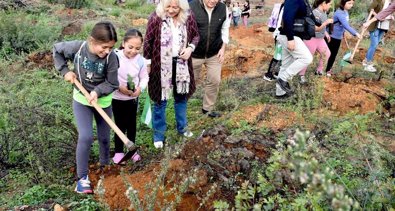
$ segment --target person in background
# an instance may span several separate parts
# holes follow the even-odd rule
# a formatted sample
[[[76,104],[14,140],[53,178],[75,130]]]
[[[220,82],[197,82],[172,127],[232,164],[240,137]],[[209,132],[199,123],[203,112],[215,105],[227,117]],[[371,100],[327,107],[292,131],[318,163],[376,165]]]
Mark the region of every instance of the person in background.
[[[84,95],[74,87],[73,94],[73,111],[77,126],[78,132],[78,141],[76,150],[77,172],[78,179],[75,191],[78,193],[93,193],[88,176],[88,164],[91,146],[93,142],[93,118],[96,120],[97,135],[100,151],[100,165],[109,165],[110,141],[110,127],[90,103],[96,102],[105,111],[108,116],[112,117],[112,110],[111,106],[112,98],[112,94],[119,86],[117,75],[119,64],[117,55],[111,50],[117,41],[117,34],[115,28],[111,22],[98,22],[93,28],[90,35],[86,41],[69,41],[56,43],[53,48],[53,53],[55,68],[61,73],[65,80],[73,84],[77,79],[90,94],[90,98],[86,99]],[[72,60],[74,64],[74,71],[70,71],[67,62]]]
[[[225,48],[229,41],[229,34],[230,20],[228,17],[229,13],[225,5],[217,0],[195,0],[190,3],[190,6],[196,17],[200,39],[199,43],[196,47],[195,51],[192,54],[193,68],[195,72],[197,83],[200,83],[200,72],[204,64],[207,70],[206,81],[204,89],[202,113],[214,118],[222,116],[219,112],[212,111],[217,100],[221,78],[221,74],[222,64],[224,60]]]
[[[333,21],[334,25],[333,27],[333,31],[331,35],[330,41],[328,41],[328,46],[330,50],[331,54],[328,60],[326,71],[327,76],[330,77],[332,74],[332,68],[340,47],[344,34],[345,30],[346,30],[359,39],[361,38],[361,36],[355,29],[350,26],[349,21],[349,15],[348,11],[352,8],[354,4],[354,0],[341,0],[339,4],[339,7],[334,14]]]
[[[118,57],[120,66],[118,72],[119,89],[114,92],[112,102],[112,106],[115,123],[122,132],[126,134],[129,140],[135,143],[136,133],[136,122],[137,116],[138,98],[143,90],[146,88],[149,80],[147,68],[144,62],[144,59],[139,53],[143,43],[143,37],[140,31],[136,29],[129,29],[126,33],[119,49],[115,51]],[[114,134],[115,153],[112,161],[117,164],[124,156],[124,144],[118,135]],[[132,157],[133,163],[141,160],[140,155],[136,152]]]
[[[367,29],[369,31],[370,35],[370,45],[368,50],[367,51],[365,58],[362,63],[364,67],[364,70],[370,72],[375,72],[377,71],[373,64],[374,55],[376,51],[377,47],[383,36],[389,29],[390,25],[390,19],[394,19],[392,15],[388,15],[383,21],[375,22],[376,23],[370,25]],[[390,0],[373,0],[371,4],[370,3],[369,12],[373,9],[373,15],[377,15],[380,11],[387,8],[390,4]]]
[[[193,12],[191,11],[187,0],[162,0],[158,5],[155,12],[150,16],[147,27],[144,43],[144,57],[151,60],[151,68],[149,74],[150,79],[148,83],[148,88],[150,98],[154,101],[153,116],[152,124],[154,131],[153,139],[155,148],[162,148],[165,140],[165,133],[167,129],[166,120],[166,110],[167,102],[173,94],[174,100],[174,107],[178,133],[186,137],[192,137],[193,133],[187,129],[187,100],[195,91],[195,82],[191,56],[199,42],[199,36],[198,29]]]
[[[303,35],[294,33],[294,27],[295,19],[300,19],[306,17],[307,13],[307,6],[304,0],[296,0],[288,1],[286,0],[284,3],[283,15],[282,20],[283,24],[281,29],[280,27],[280,34],[277,38],[277,40],[281,45],[283,47],[282,52],[282,61],[280,69],[276,83],[276,94],[275,94],[277,98],[284,98],[288,97],[292,95],[293,91],[290,86],[288,81],[292,79],[292,77],[298,74],[301,70],[305,68],[311,63],[313,59],[311,54],[306,46],[300,37]]]
[[[251,10],[249,1],[247,0],[244,4],[243,9],[241,13],[242,20],[243,22],[243,24],[246,28],[248,25],[248,19],[250,16]]]
[[[238,25],[239,20],[241,15],[241,7],[240,9],[239,4],[238,2],[234,2],[233,4],[232,11],[232,15],[234,27],[237,27]]]
[[[314,15],[317,21],[318,20],[323,24],[319,27],[316,27],[315,37],[313,37],[309,40],[304,40],[304,42],[307,47],[312,55],[314,55],[316,51],[320,54],[320,59],[317,68],[315,72],[318,75],[322,75],[324,61],[328,61],[330,57],[331,53],[326,42],[324,38],[330,41],[330,36],[326,30],[326,25],[333,23],[333,19],[328,19],[327,13],[331,7],[332,0],[315,0],[313,6],[314,9],[313,12]],[[300,74],[300,84],[306,84],[307,82],[305,75],[307,67],[300,71],[299,76]]]
[[[364,23],[363,26],[364,28],[368,28],[371,24],[377,21],[383,21],[390,15],[395,11],[395,0],[393,0],[388,7],[380,12],[374,17]]]
[[[269,64],[267,72],[264,74],[263,79],[270,82],[277,79],[279,67],[280,65],[281,67],[282,46],[277,42],[277,37],[280,33],[279,28],[281,27],[283,12],[284,4],[282,0],[281,3],[276,3],[273,8],[271,16],[268,23],[269,31],[273,32],[273,36],[275,45],[275,51],[274,55]]]

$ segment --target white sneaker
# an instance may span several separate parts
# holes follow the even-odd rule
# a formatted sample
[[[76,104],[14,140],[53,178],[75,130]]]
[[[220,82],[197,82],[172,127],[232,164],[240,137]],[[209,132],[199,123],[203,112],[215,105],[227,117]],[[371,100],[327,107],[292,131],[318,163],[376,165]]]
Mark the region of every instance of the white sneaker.
[[[307,80],[305,76],[303,75],[301,76],[300,77],[300,84],[302,84],[302,85],[307,83]]]
[[[366,59],[365,58],[362,62],[362,64],[365,68],[368,64],[368,63]]]
[[[377,71],[375,67],[374,68],[373,64],[370,64],[364,67],[364,69],[365,71],[370,72],[376,72]]]
[[[163,141],[158,141],[154,142],[154,144],[155,148],[160,149],[158,148],[163,148]]]
[[[193,133],[190,131],[188,130],[184,132],[183,135],[184,137],[189,138],[193,136]]]

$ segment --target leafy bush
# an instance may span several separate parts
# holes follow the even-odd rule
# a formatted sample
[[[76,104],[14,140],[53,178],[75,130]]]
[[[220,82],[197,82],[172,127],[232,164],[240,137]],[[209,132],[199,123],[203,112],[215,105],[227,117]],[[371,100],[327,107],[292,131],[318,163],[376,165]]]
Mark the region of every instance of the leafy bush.
[[[273,150],[273,154],[269,160],[266,170],[259,175],[257,181],[245,181],[239,189],[235,198],[234,206],[235,210],[351,210],[355,209],[372,210],[388,210],[394,206],[394,178],[389,179],[391,172],[388,168],[395,158],[381,148],[375,142],[359,143],[364,140],[362,137],[353,141],[349,138],[361,133],[368,127],[365,127],[369,121],[369,116],[357,116],[358,122],[349,124],[345,121],[340,123],[335,130],[334,135],[340,135],[343,137],[332,141],[342,144],[337,146],[326,140],[322,140],[326,143],[324,148],[320,148],[320,141],[306,133],[296,132],[295,136],[277,145],[277,149]],[[229,210],[230,205],[222,200],[214,203],[215,210]]]
[[[12,59],[13,55],[20,55],[24,53],[28,53],[41,48],[49,49],[52,44],[57,38],[59,34],[61,26],[54,21],[56,20],[44,15],[35,15],[29,14],[19,11],[2,11],[0,14],[0,31],[5,32],[0,34],[0,57],[8,59]]]
[[[64,3],[67,8],[79,9],[81,8],[90,6],[90,1],[86,0],[65,0],[65,2]]]
[[[71,91],[70,87],[66,87],[65,83],[61,83],[58,77],[46,71],[37,71],[17,75],[7,76],[3,76],[7,81],[7,87],[3,86],[0,92],[0,109],[2,112],[0,114],[0,162],[9,168],[23,168],[30,173],[33,182],[54,182],[54,180],[59,180],[56,182],[62,183],[62,179],[68,175],[55,173],[61,170],[74,165],[74,160],[75,148],[77,136],[77,132],[72,121],[72,114],[70,106],[71,96]],[[59,88],[60,84],[64,88]]]

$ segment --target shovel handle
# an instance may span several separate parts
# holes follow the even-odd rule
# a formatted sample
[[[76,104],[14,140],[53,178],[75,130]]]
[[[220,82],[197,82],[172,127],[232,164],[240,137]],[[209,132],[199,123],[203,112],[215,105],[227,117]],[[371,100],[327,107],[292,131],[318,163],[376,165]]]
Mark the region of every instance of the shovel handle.
[[[353,61],[354,56],[359,45],[361,41],[362,40],[367,28],[363,27],[360,36],[361,34],[361,38],[359,38],[355,46],[352,54],[349,60],[352,61]],[[371,10],[367,19],[368,22],[371,18],[373,14],[373,10]]]
[[[96,103],[98,102],[91,102],[92,105],[102,117],[114,131],[123,142],[129,150],[134,150],[136,147],[133,142],[130,141],[126,136],[116,125],[103,109]],[[87,91],[81,84],[77,79],[74,79],[74,83],[81,92],[83,93],[87,100],[88,99],[90,98],[90,94]]]

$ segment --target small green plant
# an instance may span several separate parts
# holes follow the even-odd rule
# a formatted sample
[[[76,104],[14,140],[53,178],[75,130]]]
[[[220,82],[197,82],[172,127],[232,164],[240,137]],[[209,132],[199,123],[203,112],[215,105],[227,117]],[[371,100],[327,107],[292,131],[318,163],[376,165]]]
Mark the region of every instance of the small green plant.
[[[135,88],[135,82],[134,84],[133,79],[129,73],[127,76],[127,85],[128,89],[134,92]]]
[[[65,2],[64,3],[66,8],[80,9],[85,7],[89,7],[90,5],[90,1],[86,0],[65,0]]]

